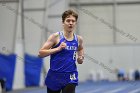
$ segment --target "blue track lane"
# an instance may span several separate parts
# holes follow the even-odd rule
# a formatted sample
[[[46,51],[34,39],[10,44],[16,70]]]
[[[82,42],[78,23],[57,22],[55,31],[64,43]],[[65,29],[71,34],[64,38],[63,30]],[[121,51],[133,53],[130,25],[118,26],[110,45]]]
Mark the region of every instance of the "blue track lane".
[[[91,82],[79,83],[79,84],[76,89],[76,93],[140,93],[140,81],[127,81],[113,82],[105,81],[101,81],[99,82]],[[11,93],[47,93],[46,91],[46,87],[42,88],[34,88],[26,90],[18,91],[8,92]]]

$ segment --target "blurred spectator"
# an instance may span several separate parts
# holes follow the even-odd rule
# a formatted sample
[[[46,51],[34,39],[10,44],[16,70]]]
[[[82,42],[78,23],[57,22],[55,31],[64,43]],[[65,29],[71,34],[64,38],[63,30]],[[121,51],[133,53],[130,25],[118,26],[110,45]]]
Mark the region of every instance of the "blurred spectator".
[[[140,80],[140,74],[139,70],[135,70],[134,75],[134,79],[136,80]]]
[[[117,72],[117,77],[119,81],[123,81],[126,80],[125,77],[125,70],[123,69],[118,69],[116,70]]]

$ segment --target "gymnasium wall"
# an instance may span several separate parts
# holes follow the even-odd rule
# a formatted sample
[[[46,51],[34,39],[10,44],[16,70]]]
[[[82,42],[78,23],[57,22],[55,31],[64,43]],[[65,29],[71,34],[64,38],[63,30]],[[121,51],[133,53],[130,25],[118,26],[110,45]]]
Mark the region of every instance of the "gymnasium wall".
[[[98,80],[102,79],[107,80],[117,80],[116,74],[117,75],[116,69],[124,69],[127,74],[128,72],[128,77],[131,79],[133,75],[132,75],[131,71],[138,69],[140,70],[140,65],[139,61],[140,59],[138,55],[140,54],[140,46],[138,45],[105,45],[103,46],[89,46],[85,48],[85,60],[83,65],[78,65],[79,69],[80,77],[81,81],[87,80],[91,74],[94,75],[93,77],[95,81]],[[98,76],[96,75],[100,74],[99,78],[97,79]]]
[[[140,33],[139,31],[140,27],[139,28],[140,21],[139,17],[140,13],[138,12],[140,9],[139,3],[137,3],[136,1],[128,0],[123,0],[121,1],[116,0],[116,2],[118,1],[119,4],[115,5],[113,4],[113,0],[106,0],[106,2],[96,1],[96,0],[88,2],[81,0],[75,1],[73,0],[73,3],[71,0],[71,7],[77,10],[79,13],[80,18],[79,19],[79,28],[78,26],[79,32],[82,36],[83,35],[85,41],[85,45],[94,45],[119,44],[138,44],[140,43],[139,39]],[[134,2],[136,3],[134,4],[129,4],[125,3],[126,1],[130,3],[133,2]]]

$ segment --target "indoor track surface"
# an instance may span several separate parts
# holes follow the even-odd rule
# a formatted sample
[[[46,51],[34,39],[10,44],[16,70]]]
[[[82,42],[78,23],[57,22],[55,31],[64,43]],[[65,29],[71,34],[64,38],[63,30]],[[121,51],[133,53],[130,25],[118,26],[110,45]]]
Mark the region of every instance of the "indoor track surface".
[[[77,85],[76,92],[77,93],[140,93],[140,81],[128,81],[112,82],[107,81],[93,82],[89,82],[91,81],[88,82],[80,83],[78,87]],[[46,91],[46,87],[42,87],[44,88],[28,88],[24,90],[20,90],[9,92],[7,93],[47,93]]]

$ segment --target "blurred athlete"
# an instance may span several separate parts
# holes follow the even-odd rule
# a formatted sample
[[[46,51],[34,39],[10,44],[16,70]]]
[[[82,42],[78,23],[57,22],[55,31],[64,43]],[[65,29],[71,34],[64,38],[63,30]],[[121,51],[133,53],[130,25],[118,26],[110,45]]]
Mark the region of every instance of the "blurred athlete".
[[[75,93],[75,88],[77,84],[78,86],[78,74],[77,70],[76,61],[80,64],[82,64],[84,59],[84,58],[83,40],[81,36],[74,34],[74,29],[76,25],[78,17],[78,14],[72,10],[66,10],[62,15],[62,19],[63,31],[57,32],[50,35],[48,39],[39,52],[39,57],[45,57],[50,55],[50,68],[47,75],[45,82],[45,83],[47,86],[47,93],[60,93],[62,90],[62,93]],[[77,58],[76,56],[77,54]]]

